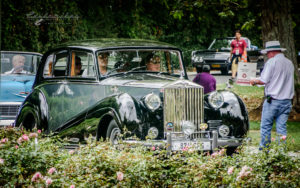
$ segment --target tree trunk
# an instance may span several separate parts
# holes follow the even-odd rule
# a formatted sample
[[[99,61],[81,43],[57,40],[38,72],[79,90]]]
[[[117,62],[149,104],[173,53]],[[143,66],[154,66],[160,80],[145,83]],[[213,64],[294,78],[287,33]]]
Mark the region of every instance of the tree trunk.
[[[292,61],[294,65],[295,71],[295,89],[296,91],[293,104],[296,110],[300,104],[300,92],[299,88],[300,84],[300,75],[298,70],[298,66],[295,45],[294,34],[292,25],[291,6],[291,0],[262,0],[262,17],[261,15],[262,23],[262,39],[265,47],[265,42],[273,40],[279,40],[282,47],[287,49],[285,53],[286,57]]]

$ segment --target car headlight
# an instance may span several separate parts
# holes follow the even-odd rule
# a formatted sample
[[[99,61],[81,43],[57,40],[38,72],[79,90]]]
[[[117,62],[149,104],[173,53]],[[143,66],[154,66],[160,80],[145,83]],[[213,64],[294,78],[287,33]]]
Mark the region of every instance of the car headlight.
[[[147,107],[148,108],[153,111],[159,108],[161,104],[161,101],[159,96],[155,94],[151,93],[145,96],[145,100],[144,100]]]
[[[199,62],[203,62],[203,57],[201,57],[203,56],[199,57]]]
[[[229,135],[230,131],[230,128],[226,125],[221,125],[218,129],[219,134],[221,137],[225,137]]]
[[[181,121],[181,125],[182,131],[185,135],[190,135],[195,132],[196,128],[196,126],[194,125],[195,124],[189,121]]]
[[[209,103],[213,108],[217,108],[216,109],[221,107],[224,103],[224,99],[222,93],[220,93],[216,91],[212,93],[211,93],[208,98]]]
[[[157,128],[155,127],[150,127],[149,131],[148,129],[148,134],[147,135],[150,139],[154,139],[158,137],[159,132]]]

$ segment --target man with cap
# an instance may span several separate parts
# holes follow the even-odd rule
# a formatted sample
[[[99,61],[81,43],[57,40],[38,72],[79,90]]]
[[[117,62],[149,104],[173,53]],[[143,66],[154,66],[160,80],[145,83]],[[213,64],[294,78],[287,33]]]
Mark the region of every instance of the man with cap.
[[[261,121],[261,136],[260,149],[266,148],[271,141],[271,132],[274,119],[276,122],[276,129],[278,136],[287,136],[286,125],[292,106],[291,98],[292,99],[294,95],[294,67],[292,62],[284,56],[282,52],[286,50],[280,47],[279,41],[269,41],[265,43],[267,48],[261,51],[262,54],[267,54],[268,60],[265,64],[265,66],[261,74],[261,77],[257,79],[253,79],[250,81],[251,85],[265,85],[265,100],[263,106]]]
[[[203,72],[198,73],[194,79],[193,78],[193,82],[194,82],[202,86],[203,86],[204,90],[204,94],[211,92],[216,90],[216,80],[210,73],[210,66],[208,65],[204,65],[202,69]]]

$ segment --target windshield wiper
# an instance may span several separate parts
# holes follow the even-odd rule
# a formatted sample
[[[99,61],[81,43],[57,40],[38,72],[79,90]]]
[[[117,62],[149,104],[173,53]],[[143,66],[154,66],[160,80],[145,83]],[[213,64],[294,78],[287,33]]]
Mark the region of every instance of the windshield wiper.
[[[147,67],[145,66],[139,66],[141,67],[137,67],[133,68],[130,70],[126,72],[123,72],[126,74],[130,72],[133,72],[140,69],[145,68]]]

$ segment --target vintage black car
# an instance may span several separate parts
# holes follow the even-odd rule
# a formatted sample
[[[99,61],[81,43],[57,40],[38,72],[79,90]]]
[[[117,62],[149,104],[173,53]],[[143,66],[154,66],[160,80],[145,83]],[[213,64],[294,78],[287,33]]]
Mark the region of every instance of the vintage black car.
[[[231,48],[230,46],[231,42],[236,38],[233,37],[228,37],[224,38],[218,38],[214,40],[206,50],[197,50],[192,52],[191,60],[192,64],[196,69],[198,73],[202,71],[203,64],[204,65],[209,65],[211,69],[218,70],[220,70],[223,75],[227,75],[229,70],[231,70],[230,61],[230,52]],[[263,68],[264,64],[264,58],[260,53],[257,47],[252,45],[251,46],[251,42],[248,38],[244,37],[241,37],[246,41],[247,45],[247,61],[250,62],[257,63],[257,69],[259,70]]]
[[[121,39],[97,39],[68,43],[60,46],[44,54],[36,76],[33,91],[25,100],[15,122],[16,127],[44,129],[46,133],[54,132],[74,140],[83,140],[91,134],[98,140],[108,138],[112,143],[117,144],[119,139],[118,135],[126,130],[132,133],[124,141],[133,142],[132,138],[139,138],[137,142],[148,144],[167,145],[170,150],[181,150],[187,147],[191,147],[200,150],[211,150],[219,146],[227,146],[234,148],[240,145],[249,128],[248,114],[244,103],[237,95],[229,91],[217,91],[204,95],[202,86],[189,81],[185,70],[181,50],[171,45],[159,42],[145,40]]]

